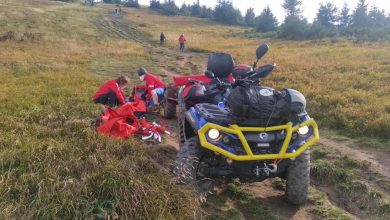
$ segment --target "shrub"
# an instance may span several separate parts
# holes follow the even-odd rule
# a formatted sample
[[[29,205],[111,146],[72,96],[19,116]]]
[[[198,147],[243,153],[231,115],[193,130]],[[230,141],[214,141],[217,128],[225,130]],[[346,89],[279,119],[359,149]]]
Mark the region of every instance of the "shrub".
[[[140,7],[138,0],[128,0],[124,3],[124,7],[141,8]]]
[[[162,5],[162,12],[166,15],[179,15],[180,11],[180,10],[176,5],[174,2],[175,1],[170,1]]]
[[[298,16],[292,15],[286,17],[284,22],[279,29],[278,33],[278,37],[281,38],[292,40],[302,40],[306,39],[307,33],[308,30],[310,26],[308,24],[306,19],[303,19]]]
[[[150,3],[150,4],[149,8],[154,9],[161,9],[162,7],[162,6],[158,0],[151,0]]]
[[[234,8],[232,4],[232,2],[223,0],[219,2],[219,4],[215,7],[214,14],[214,19],[219,22],[231,25],[241,25],[245,24],[244,19],[241,14],[239,10]]]
[[[119,4],[123,1],[119,0],[103,0],[104,3],[113,4]]]

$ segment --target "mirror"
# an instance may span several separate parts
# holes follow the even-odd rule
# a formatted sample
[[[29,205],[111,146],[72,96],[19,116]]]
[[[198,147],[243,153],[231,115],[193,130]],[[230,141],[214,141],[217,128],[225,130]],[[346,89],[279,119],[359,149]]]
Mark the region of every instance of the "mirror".
[[[209,78],[214,79],[215,77],[214,73],[212,71],[208,70],[205,72],[205,75]]]
[[[261,45],[257,48],[256,53],[257,59],[259,59],[264,56],[267,52],[269,48],[270,47],[266,44],[263,44]]]

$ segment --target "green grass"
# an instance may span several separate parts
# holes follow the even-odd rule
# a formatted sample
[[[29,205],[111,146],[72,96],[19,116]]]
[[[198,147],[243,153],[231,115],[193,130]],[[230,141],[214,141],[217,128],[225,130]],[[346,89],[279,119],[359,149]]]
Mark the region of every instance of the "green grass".
[[[390,153],[390,140],[388,139],[381,139],[365,137],[361,137],[353,139],[353,142],[357,144],[356,145],[363,147],[367,149],[377,149],[382,152]]]
[[[390,153],[390,139],[382,138],[375,138],[362,136],[358,137],[351,138],[344,136],[340,134],[340,131],[331,130],[327,129],[321,129],[321,136],[330,137],[331,139],[347,143],[349,146],[354,147],[361,148],[369,150],[376,150],[380,152]]]
[[[310,209],[311,212],[321,217],[321,219],[344,220],[352,220],[353,218],[345,213],[344,211],[339,208],[335,207],[330,204],[328,199],[325,193],[317,191],[313,189],[312,189],[310,194],[310,198],[309,198],[314,204]]]
[[[319,148],[315,149],[315,150],[311,152],[311,158],[315,160],[321,159],[326,157],[329,153],[328,151],[323,148]]]
[[[222,192],[215,196],[210,196],[208,203],[210,207],[206,207],[206,210],[210,210],[206,216],[206,219],[254,219],[258,220],[273,219],[279,219],[276,213],[268,207],[256,197],[250,194],[239,186],[238,183],[229,183]]]
[[[388,189],[386,187],[387,182],[386,181],[381,184],[377,184],[380,180],[370,169],[367,164],[345,157],[336,157],[332,155],[324,149],[319,148],[314,150],[312,155],[314,160],[311,167],[311,175],[318,185],[324,185],[331,186],[338,198],[338,205],[351,207],[355,207],[355,215],[371,215],[378,219],[389,215],[386,208],[382,212],[382,207],[386,207],[389,201]]]
[[[178,188],[150,157],[142,144],[133,139],[123,141],[100,137],[94,131],[94,115],[98,115],[97,109],[89,102],[89,94],[95,90],[95,78],[88,74],[80,72],[56,74],[49,72],[19,78],[2,86],[8,86],[8,93],[4,94],[0,99],[3,104],[0,108],[1,122],[0,174],[2,178],[0,208],[7,211],[0,214],[2,219],[14,216],[30,216],[34,218],[68,218],[76,216],[86,218],[104,216],[127,216],[133,218],[147,217],[152,218],[172,218],[177,215],[186,218],[192,216],[196,206],[193,205],[191,194]],[[29,87],[40,88],[27,93]],[[18,85],[25,85],[22,90]],[[80,87],[80,80],[84,86]]]

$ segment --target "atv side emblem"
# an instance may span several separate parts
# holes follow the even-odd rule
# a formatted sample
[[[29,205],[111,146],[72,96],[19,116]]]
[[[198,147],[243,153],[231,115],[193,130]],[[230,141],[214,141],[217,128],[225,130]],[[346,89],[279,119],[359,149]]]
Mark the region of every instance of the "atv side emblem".
[[[263,140],[267,140],[268,138],[268,134],[266,133],[260,133],[259,136],[259,138]]]
[[[268,89],[261,89],[260,92],[261,95],[264,96],[269,96],[273,95],[273,92]]]

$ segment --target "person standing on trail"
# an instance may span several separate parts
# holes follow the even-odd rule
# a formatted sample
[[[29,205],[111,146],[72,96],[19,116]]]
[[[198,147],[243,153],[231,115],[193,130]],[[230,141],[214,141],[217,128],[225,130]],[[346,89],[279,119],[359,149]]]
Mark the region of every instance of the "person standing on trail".
[[[184,36],[184,34],[181,34],[179,38],[180,50],[182,53],[184,51],[186,39]]]
[[[148,106],[152,108],[153,107],[159,105],[159,96],[161,99],[164,95],[165,85],[161,79],[151,73],[148,73],[146,69],[142,67],[138,70],[138,77],[139,75],[141,81],[145,81],[146,83],[147,90],[146,101]]]
[[[166,37],[164,33],[162,32],[161,31],[160,38],[160,45],[163,45],[166,39]]]
[[[99,104],[107,105],[111,107],[118,106],[123,104],[126,102],[124,93],[123,92],[124,87],[129,84],[129,78],[125,76],[121,76],[116,79],[111,80],[103,84],[98,90],[95,94],[93,98],[94,103]]]

